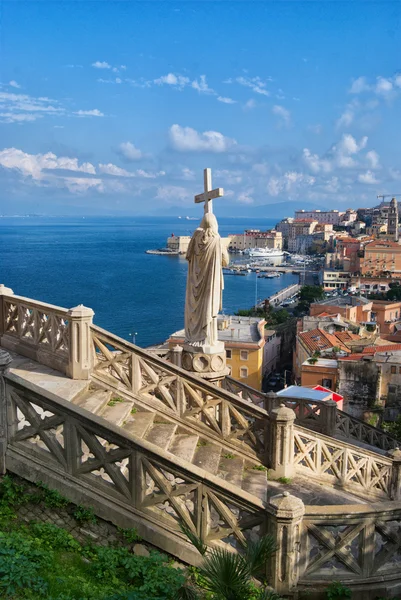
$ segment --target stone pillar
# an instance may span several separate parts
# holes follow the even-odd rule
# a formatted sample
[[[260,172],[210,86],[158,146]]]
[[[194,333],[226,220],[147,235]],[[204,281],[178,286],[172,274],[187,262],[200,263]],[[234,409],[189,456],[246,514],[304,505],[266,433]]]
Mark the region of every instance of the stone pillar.
[[[171,353],[171,362],[175,365],[179,367],[183,366],[182,365],[182,356],[183,348],[179,345],[177,345],[172,348]]]
[[[336,427],[337,407],[337,403],[333,400],[323,401],[321,406],[320,413],[321,432],[326,435],[333,437],[335,435]]]
[[[282,477],[291,478],[294,473],[294,423],[296,416],[294,411],[282,404],[278,407],[270,411],[269,416],[270,425],[269,430],[269,437],[267,445],[269,455],[266,457],[271,470],[270,473],[272,477],[277,479]]]
[[[299,498],[292,495],[287,491],[281,494],[270,498],[269,505],[269,513],[270,513],[268,529],[269,533],[274,539],[276,543],[277,549],[271,560],[269,577],[271,585],[278,594],[287,594],[294,590],[297,585],[299,574],[299,567],[301,551],[301,546],[302,521],[305,510],[304,502]]]
[[[275,392],[269,392],[265,394],[264,408],[268,413],[275,408],[280,404],[280,400],[278,396]]]
[[[0,284],[0,338],[5,332],[5,319],[4,300],[4,296],[9,295],[14,295],[13,289],[5,287],[3,284]]]
[[[4,375],[6,369],[12,360],[10,355],[7,351],[0,349],[0,475],[4,475],[6,471],[6,465],[7,435],[7,410]]]
[[[68,311],[69,329],[69,361],[67,374],[70,378],[78,380],[86,380],[90,378],[90,374],[93,367],[94,357],[94,351],[91,336],[90,328],[92,324],[94,314],[93,310],[82,305],[73,308]]]
[[[401,500],[401,450],[398,448],[388,451],[387,455],[393,459],[392,473],[392,477],[390,491],[390,495],[391,499],[397,501]]]
[[[204,346],[196,347],[186,344],[183,345],[182,360],[182,368],[195,374],[210,382],[217,384],[229,374],[230,370],[226,364],[226,355],[224,343],[220,341],[214,346]]]

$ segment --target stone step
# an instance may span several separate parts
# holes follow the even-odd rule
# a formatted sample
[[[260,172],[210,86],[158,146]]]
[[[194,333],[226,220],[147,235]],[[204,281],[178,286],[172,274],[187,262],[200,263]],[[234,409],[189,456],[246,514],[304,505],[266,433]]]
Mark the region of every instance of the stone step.
[[[123,427],[128,432],[134,436],[141,438],[145,436],[149,429],[153,424],[155,416],[155,413],[151,412],[136,412],[133,414],[131,414],[126,423]]]
[[[249,493],[254,495],[263,501],[266,501],[267,495],[267,471],[263,471],[257,470],[250,468],[246,468],[243,473],[242,488]]]
[[[131,415],[131,411],[134,406],[134,402],[130,400],[121,398],[121,400],[116,400],[112,397],[108,402],[105,407],[98,415],[119,426],[123,426]]]
[[[199,436],[194,434],[176,434],[172,440],[168,449],[169,452],[180,458],[189,462],[192,462],[199,438]]]
[[[206,445],[200,445],[198,443],[192,463],[197,466],[213,474],[217,474],[219,467],[221,455],[222,450],[221,447],[210,443],[206,443]]]
[[[172,440],[177,429],[177,425],[173,423],[154,423],[153,425],[146,435],[144,439],[156,445],[166,451]]]
[[[221,478],[236,486],[241,487],[243,478],[244,468],[244,460],[230,453],[226,453],[222,452],[221,458],[217,475]]]
[[[82,396],[76,400],[74,398],[74,404],[94,414],[100,413],[106,406],[112,396],[112,392],[105,390],[100,389],[92,392],[87,392]]]

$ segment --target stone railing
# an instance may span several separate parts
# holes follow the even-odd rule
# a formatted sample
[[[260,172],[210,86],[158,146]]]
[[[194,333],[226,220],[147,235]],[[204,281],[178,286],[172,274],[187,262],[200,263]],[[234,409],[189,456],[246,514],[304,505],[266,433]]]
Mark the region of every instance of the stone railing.
[[[42,364],[62,372],[74,379],[89,379],[92,365],[91,361],[92,357],[90,342],[89,327],[92,321],[93,311],[81,305],[69,310],[45,303],[14,295],[12,290],[0,284],[0,343],[2,347],[28,357]]]
[[[370,505],[330,506],[305,506],[301,499],[286,492],[272,497],[267,503],[143,440],[138,440],[119,428],[100,418],[31,384],[24,387],[11,372],[4,376],[6,386],[0,384],[0,474],[6,469],[32,482],[41,481],[60,492],[72,502],[92,506],[97,515],[123,528],[135,527],[145,540],[191,564],[199,564],[200,557],[182,533],[179,526],[184,524],[208,545],[240,551],[248,539],[258,540],[267,530],[277,544],[277,550],[266,565],[266,576],[277,592],[285,595],[304,590],[322,591],[334,579],[372,595],[388,597],[387,591],[401,583],[399,566],[401,513],[401,502],[387,502]],[[0,361],[0,382],[6,361]]]
[[[264,409],[243,400],[236,395],[203,380],[169,362],[165,361],[118,337],[93,325],[91,329],[94,349],[94,364],[92,376],[96,380],[125,393],[134,395],[139,402],[144,402],[204,434],[210,435],[218,441],[233,444],[245,453],[259,457],[265,462],[270,462],[267,453],[268,449],[265,441],[267,437],[268,415]]]
[[[282,404],[295,411],[296,417],[296,423],[311,430],[340,438],[352,443],[355,442],[368,445],[384,452],[401,447],[401,441],[382,430],[368,424],[338,409],[335,401],[314,401],[303,398],[295,398],[279,396],[274,393],[267,393],[265,397],[265,407],[268,412]]]
[[[401,507],[399,503],[395,508],[393,503],[381,503],[368,507],[364,505],[353,505],[337,507],[306,506],[302,524],[302,532],[300,538],[300,555],[298,589],[306,592],[314,592],[317,588],[326,586],[333,581],[341,581],[350,587],[357,586],[361,598],[380,598],[399,597],[400,584],[401,520]]]
[[[222,380],[222,388],[232,393],[237,395],[247,402],[249,402],[261,408],[265,408],[266,400],[266,394],[255,389],[231,377],[227,376]]]

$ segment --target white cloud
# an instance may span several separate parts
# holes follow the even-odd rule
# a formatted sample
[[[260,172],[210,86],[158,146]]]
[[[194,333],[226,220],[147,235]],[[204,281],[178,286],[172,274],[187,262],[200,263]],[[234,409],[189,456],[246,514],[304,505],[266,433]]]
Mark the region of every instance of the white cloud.
[[[166,85],[175,86],[179,88],[182,88],[189,84],[190,80],[186,77],[172,73],[168,73],[168,74],[160,77],[154,80],[155,85]]]
[[[375,87],[375,91],[377,94],[385,96],[392,92],[393,88],[393,84],[392,81],[386,78],[380,76],[380,77],[377,78],[376,86]]]
[[[129,161],[136,161],[144,157],[142,151],[135,147],[135,145],[131,142],[127,141],[120,144],[117,151],[123,158]]]
[[[349,105],[347,107],[340,117],[337,121],[336,125],[337,129],[345,128],[350,126],[354,120],[355,113],[353,109],[354,108]]]
[[[238,102],[228,97],[226,97],[218,96],[217,100],[220,102],[227,104],[234,104]]]
[[[20,89],[21,87],[22,86],[15,81],[16,80],[11,80],[8,85],[14,88]]]
[[[325,172],[323,173],[331,172],[332,166],[329,160],[320,158],[317,154],[312,154],[308,148],[303,148],[303,161],[308,168],[314,173]]]
[[[252,204],[254,201],[254,197],[253,199],[252,195],[254,192],[254,188],[250,188],[249,190],[241,192],[238,196],[238,202],[239,202],[243,204]]]
[[[103,113],[97,109],[94,109],[90,110],[82,110],[76,111],[73,113],[81,117],[86,116],[104,117],[105,116],[104,113]]]
[[[261,78],[257,76],[252,78],[249,78],[241,76],[236,78],[234,81],[243,86],[248,87],[253,91],[258,94],[266,96],[270,96],[270,92],[266,88],[266,82],[261,79]],[[232,79],[225,81],[228,83],[232,83]],[[268,79],[271,80],[271,78]]]
[[[288,110],[284,107],[280,105],[276,105],[272,107],[272,112],[281,119],[281,124],[282,124],[288,127],[290,123],[290,117],[291,115],[289,110]]]
[[[54,153],[38,154],[29,154],[15,148],[8,148],[0,151],[0,165],[5,168],[19,171],[23,176],[30,177],[34,180],[39,181],[47,177],[46,170],[62,170],[79,172],[93,175],[96,174],[96,169],[92,164],[87,162],[80,165],[77,158],[63,157],[57,157]]]
[[[160,186],[157,188],[156,199],[159,199],[169,204],[175,204],[177,203],[182,204],[189,200],[193,198],[193,194],[183,187],[179,186],[169,185],[164,186]]]
[[[367,159],[369,163],[371,168],[376,169],[374,168],[378,168],[379,164],[379,156],[377,152],[373,150],[366,152],[366,159]]]
[[[296,171],[287,171],[285,174],[279,177],[276,176],[270,177],[267,186],[267,190],[270,196],[277,196],[281,193],[285,192],[289,198],[298,196],[299,192],[314,185],[316,181],[315,177]]]
[[[242,175],[240,171],[233,171],[225,169],[221,169],[223,170],[217,170],[214,172],[214,176],[216,179],[220,179],[224,181],[224,183],[226,183],[230,185],[233,185],[241,183],[242,179]]]
[[[339,142],[333,144],[329,151],[321,158],[318,154],[314,154],[307,148],[303,148],[302,159],[305,166],[314,174],[321,173],[328,173],[337,168],[349,168],[357,166],[356,160],[353,157],[366,147],[368,139],[367,136],[362,137],[359,142],[350,134],[343,134]]]
[[[314,125],[310,125],[308,126],[308,130],[314,133],[314,134],[319,135],[321,134],[323,130],[323,126],[320,124],[316,124]]]
[[[256,107],[256,101],[253,99],[249,99],[244,105],[244,110],[251,110]]]
[[[219,132],[213,131],[208,131],[201,133],[190,127],[181,127],[178,123],[171,126],[169,133],[170,140],[172,147],[179,151],[208,151],[218,153],[226,151],[236,144],[236,141],[225,136]]]
[[[206,77],[205,75],[201,75],[199,79],[199,82],[198,80],[194,80],[191,85],[193,89],[197,90],[199,93],[210,94],[215,94],[215,91],[209,87],[206,81]]]
[[[180,178],[184,180],[191,181],[195,179],[195,172],[192,170],[188,168],[182,168]]]
[[[109,164],[99,164],[99,171],[102,173],[109,175],[121,177],[135,177],[135,174],[127,171],[126,170],[115,165],[111,163],[107,163]]]
[[[105,61],[97,61],[93,63],[92,62],[92,67],[99,69],[111,69],[112,67],[110,64]]]
[[[17,113],[7,112],[5,113],[0,113],[0,122],[9,123],[14,123],[31,122],[37,120],[38,118],[42,118],[42,115],[33,114],[27,113]]]
[[[29,113],[29,117],[24,119],[22,116],[14,118],[9,117],[7,122],[14,122],[31,121],[41,117],[42,115],[46,114],[54,116],[60,116],[66,113],[66,110],[62,107],[53,105],[57,104],[54,100],[44,97],[35,98],[25,94],[20,94],[4,92],[0,92],[0,110],[4,111],[3,114],[14,113],[18,115]]]
[[[368,85],[366,77],[362,76],[361,76],[354,80],[349,91],[349,93],[356,94],[362,93],[371,89],[371,85]]]
[[[364,184],[370,184],[368,185],[377,184],[380,182],[375,178],[375,174],[370,170],[365,171],[367,172],[358,175],[358,181]]]

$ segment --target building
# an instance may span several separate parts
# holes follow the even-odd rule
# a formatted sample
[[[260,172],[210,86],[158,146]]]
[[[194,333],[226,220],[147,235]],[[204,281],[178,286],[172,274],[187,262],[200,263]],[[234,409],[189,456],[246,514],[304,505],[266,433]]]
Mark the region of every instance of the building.
[[[345,213],[342,213],[340,219],[340,225],[343,226],[347,227],[351,226],[356,222],[357,218],[357,211],[349,208],[350,209],[346,209]]]
[[[346,354],[350,352],[343,342],[338,338],[336,333],[331,333],[319,328],[297,333],[295,349],[293,357],[293,371],[296,382],[301,379],[302,366],[306,360],[315,355],[321,355],[323,351],[327,356],[327,352],[342,352]]]
[[[350,289],[354,291],[358,291],[362,294],[379,294],[387,292],[390,288],[390,284],[392,284],[395,280],[388,277],[367,277],[355,276],[351,278],[350,285]]]
[[[315,230],[318,224],[318,221],[310,219],[295,219],[289,224],[288,235],[288,250],[291,252],[298,252],[297,248],[299,244],[299,239],[301,239],[301,236],[310,236]]]
[[[287,240],[289,236],[289,228],[292,223],[294,219],[290,217],[287,217],[283,219],[278,223],[277,222],[275,229],[280,232],[281,232],[284,240]]]
[[[320,273],[320,281],[322,285],[326,291],[332,291],[336,289],[346,289],[349,287],[351,279],[351,274],[348,270],[344,270],[340,268],[336,269],[324,268]]]
[[[373,302],[372,301],[362,297],[348,295],[333,299],[329,298],[310,305],[310,316],[316,316],[323,312],[326,313],[336,315],[340,315],[345,319],[354,323],[368,323],[372,321],[372,316],[371,314]]]
[[[321,401],[334,400],[337,404],[337,408],[342,411],[343,407],[343,397],[329,389],[327,389],[323,386],[317,385],[312,387],[290,386],[277,392],[278,397],[304,400],[308,400],[312,402]]]
[[[192,236],[175,236],[173,233],[167,240],[167,247],[170,251],[177,252],[181,254],[186,254]]]
[[[228,239],[229,239],[228,248],[231,251],[241,251],[252,248],[262,248],[277,249],[281,250],[283,246],[283,237],[281,232],[275,230],[265,231],[263,232],[259,230],[245,230],[244,234],[229,234]]]
[[[380,334],[390,334],[394,333],[401,328],[401,302],[384,301],[374,300],[372,306],[372,320],[376,322]]]
[[[401,246],[396,242],[388,240],[375,240],[365,245],[364,251],[364,255],[360,262],[360,267],[361,275],[366,276],[380,276],[384,274],[394,277],[401,277]]]
[[[336,359],[320,357],[316,359],[308,359],[301,365],[301,386],[311,387],[320,386],[335,391],[337,386],[337,380],[338,364]]]
[[[232,377],[256,389],[261,390],[264,372],[264,362],[265,352],[264,348],[266,343],[265,336],[265,320],[251,317],[223,316],[218,318],[218,340],[224,342],[227,355],[227,364],[230,368]],[[177,345],[183,346],[185,338],[185,331],[181,330],[172,334],[167,341],[170,350]],[[278,342],[271,340],[267,340],[268,344],[272,342],[272,347],[276,347]]]
[[[263,368],[263,378],[268,377],[271,373],[276,371],[277,367],[280,363],[281,342],[281,338],[277,335],[275,330],[265,330],[265,343],[264,347]]]
[[[326,223],[334,225],[340,225],[341,217],[345,214],[336,210],[327,211],[315,210],[308,211],[302,210],[296,210],[295,213],[295,220],[304,219],[309,219],[315,221],[319,223]]]
[[[399,238],[398,225],[398,204],[395,198],[392,198],[388,214],[388,221],[387,234],[393,241],[398,242]]]

